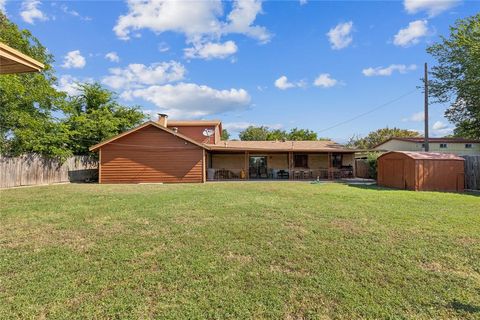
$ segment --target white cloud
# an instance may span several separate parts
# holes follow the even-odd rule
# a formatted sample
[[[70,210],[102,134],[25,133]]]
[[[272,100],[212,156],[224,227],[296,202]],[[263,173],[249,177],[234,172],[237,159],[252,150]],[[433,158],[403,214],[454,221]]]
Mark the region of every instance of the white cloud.
[[[208,60],[213,58],[217,58],[224,59],[231,55],[236,53],[238,49],[234,41],[228,41],[223,43],[215,43],[209,42],[202,44],[195,44],[193,47],[184,49],[185,57],[190,58],[195,58],[206,59]]]
[[[62,66],[64,68],[70,69],[71,68],[81,68],[85,67],[86,63],[86,59],[82,56],[79,50],[75,50],[67,53],[67,54],[64,58],[64,62]]]
[[[63,4],[62,4],[60,8],[64,13],[78,18],[84,21],[89,21],[93,20],[89,17],[80,15],[77,11],[74,10],[69,8],[67,5]]]
[[[48,20],[48,17],[38,8],[41,4],[42,3],[38,0],[26,0],[22,2],[22,3],[20,15],[24,21],[30,24],[34,24],[35,20],[44,21]]]
[[[424,121],[425,117],[424,118],[424,113],[422,110],[421,112],[417,112],[413,114],[408,118],[401,119],[403,120],[401,121],[408,122],[406,121],[416,122],[420,122]]]
[[[237,33],[246,35],[265,43],[271,36],[265,28],[253,24],[257,15],[261,13],[262,5],[260,0],[235,0],[232,9],[225,20],[221,20],[224,14],[221,0],[201,1],[185,1],[151,0],[140,1],[128,0],[129,13],[119,16],[114,31],[119,38],[125,40],[130,38],[130,32],[142,29],[149,29],[156,33],[171,31],[185,34],[189,43],[198,42],[205,38],[216,39],[228,33]]]
[[[424,11],[431,17],[435,16],[459,4],[462,0],[404,0],[404,7],[406,11],[410,14],[414,14],[419,12]]]
[[[295,82],[289,82],[287,77],[283,75],[279,78],[275,80],[274,84],[278,89],[285,90],[290,88],[299,87],[306,87],[307,83],[303,80],[302,80]]]
[[[161,42],[160,44],[159,42],[158,48],[159,52],[166,52],[170,50],[170,48],[167,43],[163,42]]]
[[[435,130],[439,130],[447,128],[448,126],[444,123],[440,121],[437,121],[433,124],[432,129]]]
[[[300,5],[306,5],[308,2],[308,0],[299,0]]]
[[[55,88],[60,91],[66,92],[69,96],[74,96],[79,94],[79,90],[78,83],[92,83],[94,80],[91,78],[86,78],[82,80],[80,80],[77,78],[70,75],[62,75],[58,80],[58,85],[55,85]]]
[[[101,82],[115,89],[121,89],[138,88],[147,85],[153,85],[162,84],[170,82],[182,80],[186,73],[185,67],[181,64],[175,61],[171,61],[167,62],[155,63],[148,66],[141,64],[130,64],[125,68],[113,68],[109,69],[110,75],[103,78]]]
[[[432,132],[433,136],[440,137],[452,134],[454,130],[454,128],[449,126],[441,121],[437,121],[433,124],[432,128]]]
[[[402,74],[404,74],[410,71],[413,71],[417,69],[417,67],[415,64],[407,65],[409,66],[402,64],[393,64],[387,67],[375,67],[377,68],[370,67],[362,70],[362,72],[365,76],[369,77],[374,76],[390,76],[396,71]]]
[[[327,35],[331,44],[332,49],[336,49],[337,50],[345,48],[349,46],[353,42],[353,38],[351,34],[353,30],[353,23],[354,22],[350,21],[345,23],[340,23],[336,26],[334,28],[330,29]]]
[[[148,101],[154,104],[163,112],[168,114],[173,117],[181,117],[200,118],[206,116],[237,110],[245,110],[250,104],[251,98],[247,91],[243,89],[218,90],[204,85],[200,85],[192,83],[183,83],[173,84],[169,84],[161,86],[157,85],[139,89],[129,90],[122,93],[121,98],[128,100],[139,98]]]
[[[6,1],[8,0],[0,0],[0,12],[4,12],[2,13],[7,14],[6,7]]]
[[[257,15],[262,13],[262,0],[237,0],[233,2],[233,8],[227,18],[227,22],[224,26],[222,32],[224,34],[233,33],[244,34],[260,41],[263,43],[270,41],[271,35],[264,26],[253,25]]]
[[[335,79],[331,78],[330,74],[326,73],[322,73],[324,74],[321,74],[315,79],[314,84],[316,86],[325,88],[329,88],[339,84],[339,81]]]
[[[417,20],[409,23],[408,27],[399,30],[399,31],[394,37],[394,44],[397,46],[407,47],[419,43],[421,37],[425,37],[429,33],[428,24],[428,20]]]
[[[112,62],[117,62],[117,64],[120,60],[120,59],[117,53],[115,52],[110,52],[105,55],[105,58]]]
[[[278,88],[282,90],[284,90],[295,87],[295,84],[288,82],[288,78],[285,76],[281,76],[281,77],[277,79],[274,83],[274,85]]]

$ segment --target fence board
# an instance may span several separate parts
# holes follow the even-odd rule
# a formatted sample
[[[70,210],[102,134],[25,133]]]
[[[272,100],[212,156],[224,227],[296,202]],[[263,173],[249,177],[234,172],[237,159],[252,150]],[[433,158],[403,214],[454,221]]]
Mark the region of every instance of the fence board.
[[[463,156],[464,159],[465,157],[465,188],[468,189],[476,190],[480,190],[480,155],[478,156],[469,155],[467,156]]]
[[[95,179],[98,175],[98,161],[92,157],[86,156],[75,156],[68,159],[62,163],[57,160],[43,157],[34,154],[18,157],[8,157],[0,156],[0,188],[6,188],[19,186],[38,185],[65,182],[84,181],[87,179]]]
[[[369,166],[367,160],[363,159],[357,159],[355,160],[356,166],[356,177],[362,178],[366,178],[366,179],[370,178],[369,170]]]

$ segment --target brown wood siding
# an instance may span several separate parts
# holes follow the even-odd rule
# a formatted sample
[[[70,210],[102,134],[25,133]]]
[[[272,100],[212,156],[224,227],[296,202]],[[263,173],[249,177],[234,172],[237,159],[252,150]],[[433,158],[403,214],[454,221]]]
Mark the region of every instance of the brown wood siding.
[[[464,165],[463,161],[453,160],[425,159],[413,159],[401,153],[392,152],[381,156],[378,161],[378,185],[388,187],[401,189],[429,191],[455,191],[462,192],[464,189]]]
[[[178,133],[182,134],[200,143],[215,143],[216,139],[216,137],[215,133],[210,137],[210,141],[209,142],[209,138],[203,135],[203,131],[206,129],[214,130],[212,131],[217,132],[219,131],[214,129],[216,128],[212,126],[176,126],[177,129],[178,127]],[[172,129],[171,125],[167,128]]]
[[[203,182],[203,158],[204,150],[200,147],[152,126],[148,126],[101,147],[101,172],[100,183],[136,183],[163,182],[167,183],[178,182]]]

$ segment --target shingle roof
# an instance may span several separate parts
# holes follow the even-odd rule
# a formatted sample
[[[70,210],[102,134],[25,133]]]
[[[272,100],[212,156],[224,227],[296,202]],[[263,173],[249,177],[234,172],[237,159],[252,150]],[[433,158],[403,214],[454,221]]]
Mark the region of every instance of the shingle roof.
[[[428,139],[430,143],[480,143],[480,141],[478,140],[473,139],[457,138],[430,138]],[[380,143],[373,148],[375,148],[380,146],[389,141],[394,140],[410,142],[419,143],[423,143],[425,138],[421,137],[409,138],[397,137],[393,137],[391,138],[386,140]]]
[[[216,144],[207,144],[210,150],[243,151],[299,151],[338,152],[355,152],[356,150],[345,147],[332,141],[221,141]]]
[[[430,159],[441,160],[459,160],[464,161],[464,158],[458,156],[454,154],[445,153],[425,152],[420,152],[400,151],[389,151],[381,156],[393,153],[399,153],[404,154],[413,159],[420,160]]]

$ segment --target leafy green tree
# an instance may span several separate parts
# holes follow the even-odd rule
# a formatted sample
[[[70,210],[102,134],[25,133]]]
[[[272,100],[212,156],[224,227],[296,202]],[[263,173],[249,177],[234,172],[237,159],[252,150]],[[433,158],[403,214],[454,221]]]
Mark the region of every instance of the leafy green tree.
[[[35,152],[43,155],[65,157],[70,153],[64,147],[68,137],[64,127],[53,118],[52,113],[56,111],[62,111],[65,95],[54,88],[56,80],[52,66],[54,60],[52,55],[47,50],[28,30],[21,30],[13,23],[9,21],[5,15],[0,12],[0,41],[43,63],[45,67],[43,72],[6,75],[0,75],[0,153],[14,155],[29,152]]]
[[[225,129],[222,129],[221,137],[221,141],[222,140],[226,141],[229,140],[230,136],[229,132]]]
[[[287,139],[293,141],[313,141],[317,140],[317,133],[308,129],[302,129],[295,128],[291,129],[287,136]]]
[[[78,85],[80,92],[77,96],[71,97],[66,109],[67,117],[63,122],[67,127],[70,135],[70,139],[67,146],[75,155],[88,154],[89,147],[102,141],[134,127],[144,121],[146,117],[139,107],[129,107],[118,104],[114,93],[104,88],[98,83],[84,83]]]
[[[298,141],[313,140],[317,140],[317,134],[313,131],[306,129],[302,129],[294,128],[287,132],[285,130],[277,129],[271,129],[266,126],[261,126],[257,127],[253,126],[249,126],[249,127],[239,133],[240,140],[249,141],[270,141],[281,140]]]
[[[239,133],[239,136],[240,140],[245,141],[262,141],[267,140],[267,139],[269,132],[269,128],[265,126],[256,127],[254,126],[250,126],[245,129]]]
[[[430,94],[438,102],[451,104],[445,113],[447,119],[456,125],[454,132],[456,136],[480,139],[480,14],[464,19],[459,19],[450,29],[449,37],[441,37],[441,41],[427,48],[427,52],[437,59],[438,64],[431,69]]]
[[[267,135],[267,139],[265,140],[273,141],[277,140],[279,141],[283,140],[287,140],[287,134],[284,130],[278,129],[272,129],[271,131],[270,129]]]
[[[370,149],[383,142],[393,137],[401,137],[405,138],[418,137],[420,136],[418,132],[410,130],[402,129],[394,127],[395,128],[390,128],[386,127],[386,128],[379,129],[371,132],[365,137],[362,138],[358,136],[352,136],[346,146],[362,149]]]

